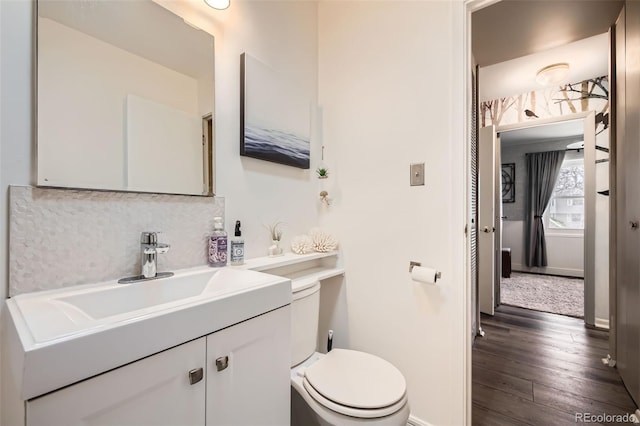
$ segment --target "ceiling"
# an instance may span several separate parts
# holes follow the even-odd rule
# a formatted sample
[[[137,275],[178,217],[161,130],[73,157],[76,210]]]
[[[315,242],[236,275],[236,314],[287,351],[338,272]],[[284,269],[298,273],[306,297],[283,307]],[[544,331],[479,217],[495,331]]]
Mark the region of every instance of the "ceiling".
[[[480,67],[479,78],[479,101],[489,101],[544,88],[535,82],[536,72],[547,65],[566,61],[570,66],[570,73],[565,79],[554,86],[578,82],[608,74],[609,48],[608,29],[616,20],[623,3],[617,0],[503,0],[472,13],[472,43],[474,58]]]
[[[521,57],[485,67],[479,68],[479,95],[480,101],[487,101],[515,95],[544,88],[535,81],[536,72],[547,65],[562,62],[569,63],[570,71],[566,78],[553,85],[557,87],[568,83],[575,83],[596,77],[608,75],[609,49],[609,43],[608,34],[604,33],[552,49]]]
[[[194,78],[213,78],[214,54],[214,40],[211,35],[189,25],[181,18],[151,1],[75,0],[39,0],[38,5],[38,15],[42,18],[48,18],[110,44]]]
[[[484,101],[542,89],[535,81],[535,74],[541,68],[552,63],[566,62],[570,64],[571,72],[564,81],[557,84],[578,82],[583,80],[608,74],[609,46],[608,31],[620,12],[623,2],[615,0],[504,0],[473,13],[472,20],[472,46],[474,58],[480,69],[480,100]],[[502,146],[520,145],[553,140],[562,140],[568,143],[583,140],[583,120],[571,121],[500,132]]]
[[[623,5],[623,1],[613,0],[504,0],[472,13],[472,50],[477,64],[482,67],[543,51],[606,32],[615,21]]]
[[[511,146],[550,141],[565,140],[569,143],[583,140],[584,126],[584,122],[581,118],[580,120],[575,120],[537,126],[521,129],[500,132],[500,141],[502,146]]]

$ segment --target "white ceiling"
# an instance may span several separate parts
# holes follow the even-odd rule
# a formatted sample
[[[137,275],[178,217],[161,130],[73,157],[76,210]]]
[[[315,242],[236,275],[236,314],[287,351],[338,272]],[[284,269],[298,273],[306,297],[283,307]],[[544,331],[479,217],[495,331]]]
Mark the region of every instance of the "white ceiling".
[[[38,0],[38,15],[55,21],[71,28],[194,78],[213,78],[214,58],[214,39],[210,34],[187,25],[184,20],[150,0],[141,1],[83,0],[76,1],[62,0]]]
[[[570,62],[571,73],[563,83],[573,83],[608,74],[608,41],[606,33],[617,18],[623,2],[616,0],[503,0],[472,13],[472,46],[474,58],[480,69],[480,100],[485,101],[523,93],[541,88],[535,81],[535,74],[542,67],[559,62]]]
[[[474,57],[479,66],[483,67],[554,48],[599,34],[605,33],[615,21],[624,2],[619,0],[503,0],[474,12],[472,16],[472,46]]]
[[[480,101],[486,101],[519,94],[544,88],[535,82],[536,71],[548,65],[560,62],[567,62],[570,66],[570,73],[565,79],[554,86],[559,86],[563,84],[579,82],[588,79],[608,75],[608,68],[609,46],[608,35],[605,33],[545,51],[481,68],[479,70]]]
[[[527,128],[500,132],[500,140],[502,146],[511,146],[550,141],[561,140],[566,140],[568,143],[583,140],[584,128],[584,123],[582,119],[549,124]]]

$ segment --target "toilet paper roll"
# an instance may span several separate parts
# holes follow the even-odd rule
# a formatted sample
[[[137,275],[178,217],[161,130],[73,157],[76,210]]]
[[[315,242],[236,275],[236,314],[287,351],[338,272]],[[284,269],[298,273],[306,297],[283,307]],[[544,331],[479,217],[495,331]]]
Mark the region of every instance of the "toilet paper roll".
[[[429,283],[436,283],[437,279],[437,271],[431,268],[419,266],[414,266],[411,272],[411,276],[412,280],[420,282]]]

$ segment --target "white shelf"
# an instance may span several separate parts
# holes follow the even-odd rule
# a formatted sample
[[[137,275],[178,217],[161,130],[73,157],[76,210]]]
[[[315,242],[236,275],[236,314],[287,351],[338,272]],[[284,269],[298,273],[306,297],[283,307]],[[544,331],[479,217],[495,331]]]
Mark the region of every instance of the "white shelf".
[[[291,279],[293,288],[294,287],[306,286],[307,284],[311,284],[317,281],[321,281],[330,278],[344,274],[344,268],[327,268],[318,266],[286,274],[287,278]]]
[[[313,261],[326,258],[337,257],[338,253],[337,251],[326,253],[313,253],[300,255],[289,252],[281,256],[271,257],[263,257],[247,259],[244,265],[238,266],[234,268],[248,269],[256,271],[262,271],[268,273],[272,270],[284,267],[293,267],[284,273],[279,273],[274,270],[274,274],[291,279],[293,287],[305,286],[319,281],[344,274],[344,268],[341,267],[320,265],[316,262],[310,263]],[[300,266],[300,270],[295,268],[296,264]],[[304,262],[310,262],[305,268]]]
[[[280,256],[268,257],[268,256],[249,259],[246,260],[244,265],[237,268],[248,269],[256,271],[264,271],[290,265],[301,263],[308,261],[325,258],[333,256],[337,256],[338,252],[336,250],[328,253],[313,253],[300,255],[288,252]]]

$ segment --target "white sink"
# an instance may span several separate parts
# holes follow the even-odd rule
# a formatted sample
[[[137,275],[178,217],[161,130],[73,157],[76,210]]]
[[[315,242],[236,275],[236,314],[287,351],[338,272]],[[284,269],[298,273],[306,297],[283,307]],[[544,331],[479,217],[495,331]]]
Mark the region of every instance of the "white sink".
[[[171,277],[128,284],[120,284],[115,281],[63,289],[20,295],[12,299],[21,313],[36,344],[88,331],[99,326],[107,326],[180,306],[185,304],[202,302],[212,298],[228,295],[265,283],[264,274],[256,274],[252,272],[227,268],[219,269],[200,268],[183,271]]]
[[[28,399],[224,328],[290,303],[291,297],[290,283],[288,279],[253,271],[229,268],[211,269],[206,266],[178,271],[171,277],[129,284],[119,284],[115,281],[20,295],[7,300],[13,345],[22,349],[11,356],[14,367],[21,373],[23,399]],[[37,372],[47,371],[46,375]]]
[[[67,309],[66,304],[70,305],[70,309],[78,309],[91,319],[100,319],[126,313],[133,312],[196,296],[200,296],[207,287],[218,275],[217,273],[209,274],[202,273],[179,277],[170,277],[157,280],[122,285],[110,286],[93,291],[52,299],[51,302],[60,304],[60,309]]]

